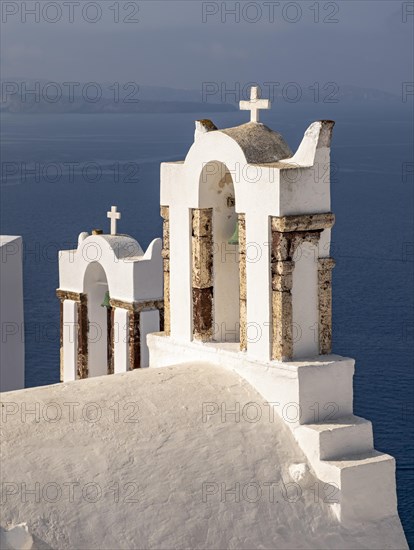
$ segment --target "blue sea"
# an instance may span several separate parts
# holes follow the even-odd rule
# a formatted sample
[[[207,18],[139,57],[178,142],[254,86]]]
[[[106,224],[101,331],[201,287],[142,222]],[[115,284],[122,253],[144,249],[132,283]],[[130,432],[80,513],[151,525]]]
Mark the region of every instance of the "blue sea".
[[[414,548],[414,521],[410,523],[414,502],[414,375],[412,351],[414,340],[413,297],[413,185],[412,166],[413,134],[412,130],[413,106],[409,104],[370,104],[280,103],[262,117],[264,123],[283,134],[294,151],[311,121],[323,118],[336,120],[333,142],[332,210],[338,218],[333,233],[333,255],[337,263],[334,273],[334,352],[356,358],[355,395],[355,413],[373,421],[376,448],[396,457],[400,515],[410,542]],[[108,227],[106,212],[115,203],[123,214],[118,230],[136,237],[145,248],[154,237],[161,236],[162,223],[159,214],[159,166],[162,161],[183,159],[192,142],[195,119],[205,118],[201,112],[196,114],[80,115],[2,115],[1,234],[22,235],[25,243],[24,277],[26,364],[26,385],[31,386],[55,383],[59,381],[59,303],[55,295],[58,284],[58,249],[75,248],[79,232]],[[217,127],[231,127],[246,121],[246,113],[233,112],[210,115]]]

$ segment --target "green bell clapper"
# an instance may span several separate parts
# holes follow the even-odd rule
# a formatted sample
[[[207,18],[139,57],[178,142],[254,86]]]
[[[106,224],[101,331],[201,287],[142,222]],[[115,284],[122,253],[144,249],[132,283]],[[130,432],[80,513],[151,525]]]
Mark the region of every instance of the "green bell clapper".
[[[228,242],[228,244],[233,245],[238,245],[239,243],[239,225],[237,221],[236,222],[236,227],[232,236]]]
[[[104,300],[103,301],[101,305],[101,307],[111,308],[110,299],[110,295],[108,290],[105,294]]]

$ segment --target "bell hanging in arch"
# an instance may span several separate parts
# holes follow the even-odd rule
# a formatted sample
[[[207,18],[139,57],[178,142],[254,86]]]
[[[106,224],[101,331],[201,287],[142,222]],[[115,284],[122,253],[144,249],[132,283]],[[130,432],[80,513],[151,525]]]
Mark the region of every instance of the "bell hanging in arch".
[[[110,299],[110,295],[108,290],[105,294],[104,300],[103,301],[101,305],[101,307],[105,307],[109,309],[111,308]]]
[[[236,226],[233,234],[231,238],[229,239],[228,244],[233,245],[238,245],[239,243],[239,225],[237,219],[236,222]]]

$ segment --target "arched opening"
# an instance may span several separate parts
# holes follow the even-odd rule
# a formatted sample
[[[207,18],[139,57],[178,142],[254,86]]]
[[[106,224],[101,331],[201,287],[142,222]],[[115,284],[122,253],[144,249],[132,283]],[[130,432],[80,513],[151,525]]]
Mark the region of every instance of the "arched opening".
[[[112,343],[110,334],[112,329],[112,310],[102,305],[107,298],[108,286],[107,278],[104,270],[99,263],[94,262],[89,264],[86,270],[84,278],[84,291],[87,296],[88,318],[88,377],[94,377],[108,374],[108,366],[111,361]]]
[[[231,240],[237,239],[238,216],[236,212],[235,193],[233,179],[225,164],[213,160],[204,166],[200,178],[200,203],[203,208],[212,208],[212,252],[213,260],[212,271],[213,293],[212,319],[213,325],[212,340],[216,342],[240,342],[240,293],[238,244],[231,244]]]

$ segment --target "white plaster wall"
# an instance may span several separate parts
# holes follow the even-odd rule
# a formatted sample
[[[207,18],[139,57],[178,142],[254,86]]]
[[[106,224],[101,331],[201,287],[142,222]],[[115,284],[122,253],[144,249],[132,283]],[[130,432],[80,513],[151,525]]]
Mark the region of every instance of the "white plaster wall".
[[[24,367],[25,363],[24,350],[24,320],[23,297],[22,251],[23,243],[22,238],[18,236],[0,236],[1,267],[0,274],[0,321],[2,334],[0,351],[0,391],[10,391],[24,388]]]
[[[191,214],[188,207],[174,204],[170,208],[169,216],[170,222],[170,302],[171,336],[179,340],[188,341],[192,341],[192,267],[191,244]]]
[[[327,147],[322,150],[318,150],[315,160],[315,164],[311,167],[300,167],[293,169],[281,170],[280,175],[280,216],[285,216],[309,213],[320,213],[329,212],[331,207],[330,200],[329,156],[330,151]]]
[[[112,299],[130,302],[141,300],[160,299],[163,295],[162,239],[155,239],[144,254],[138,242],[128,236],[124,236],[92,235],[83,240],[77,250],[59,251],[59,285],[61,289],[80,293],[84,292],[85,284],[85,274],[90,264],[95,263],[100,264],[105,272]],[[138,252],[139,256],[130,256],[134,251]]]
[[[330,200],[330,143],[333,124],[318,121],[311,124],[305,133],[302,141],[298,149],[292,158],[280,161],[281,165],[297,166],[297,169],[281,169],[280,196],[280,216],[310,213],[320,213],[329,212],[331,207]]]
[[[115,327],[114,337],[115,341],[114,346],[114,373],[117,374],[129,371],[129,315],[127,310],[120,308],[116,308],[114,314],[114,329]]]
[[[173,204],[184,204],[186,201],[186,185],[184,173],[184,161],[178,162],[163,162],[160,166],[160,205],[166,206],[170,206]],[[178,193],[177,184],[181,190],[181,193]]]
[[[319,354],[318,292],[318,248],[314,246],[310,243],[304,242],[297,249],[295,253],[295,267],[293,271],[292,303],[293,311],[293,357],[296,359],[315,356]]]
[[[271,356],[271,327],[272,313],[271,306],[272,302],[271,295],[270,238],[270,229],[269,218],[257,210],[253,209],[246,214],[246,268],[247,290],[247,354],[256,360],[269,361]]]
[[[134,263],[134,300],[139,301],[147,300],[162,299],[163,295],[163,276],[162,239],[159,238],[152,241],[144,255],[140,260]],[[113,290],[114,297],[120,295],[119,290]],[[126,295],[130,294],[127,291]]]
[[[247,178],[241,185],[243,200],[245,204],[245,213],[258,214],[264,216],[280,216],[280,195],[279,191],[280,181],[280,169],[269,166],[254,166],[248,165],[248,169],[246,173]],[[237,204],[235,208],[240,208]]]
[[[128,259],[117,257],[110,245],[102,236],[88,236],[76,251],[61,251],[59,254],[59,288],[80,293],[84,292],[85,284],[85,274],[89,266],[96,263],[101,265],[105,272],[110,287],[112,291],[112,297],[117,297],[118,299],[132,302],[134,298],[134,262]]]
[[[101,306],[108,288],[105,273],[100,264],[93,263],[88,266],[85,276],[85,291],[87,295],[88,303],[88,318],[89,322],[88,341],[88,365],[89,377],[101,376],[107,374],[107,309]]]
[[[336,355],[317,357],[312,359],[287,362],[257,360],[238,350],[237,344],[203,344],[199,342],[183,343],[159,334],[151,334],[146,338],[150,349],[151,367],[157,368],[182,363],[206,362],[229,369],[234,370],[249,382],[264,398],[267,402],[275,404],[275,410],[281,415],[292,430],[299,425],[313,423],[315,418],[315,403],[318,402],[321,413],[328,414],[331,421],[353,414],[353,392],[354,360]],[[335,406],[331,407],[332,402]]]
[[[159,332],[160,328],[159,310],[153,310],[151,311],[145,311],[141,312],[140,317],[140,344],[141,364],[141,368],[149,368],[149,352],[147,344],[147,334]]]
[[[219,132],[210,132],[200,136],[190,149],[186,158],[184,166],[184,173],[186,185],[186,194],[185,201],[190,203],[190,207],[195,208],[208,208],[210,200],[210,193],[207,186],[203,184],[201,176],[203,170],[209,164],[213,162],[218,162],[225,166],[232,178],[235,190],[237,208],[239,212],[244,212],[246,207],[244,188],[244,177],[248,164],[241,149],[235,141],[228,136]]]
[[[330,258],[331,250],[331,233],[332,233],[331,229],[326,229],[321,232],[319,243],[319,258]]]
[[[77,325],[78,321],[77,312],[77,302],[70,300],[65,300],[63,303],[63,314],[64,318],[63,327],[63,363],[64,367],[63,372],[63,378],[65,382],[76,380],[77,376],[77,360],[78,338],[78,329]]]
[[[237,144],[226,135],[218,133],[212,133],[203,135],[190,150],[185,163],[161,163],[161,194],[160,203],[165,206],[180,205],[186,205],[190,208],[208,208],[209,198],[209,193],[204,186],[200,185],[202,181],[202,172],[205,167],[214,163],[221,165],[230,174],[235,188],[236,206],[236,212],[245,213],[250,210],[258,209],[268,215],[279,216],[279,191],[280,169],[270,165],[251,165],[247,163]],[[222,147],[222,138],[232,141],[232,146]],[[202,141],[209,136],[209,142],[201,149]],[[223,168],[219,173],[223,174]],[[211,175],[215,173],[213,168]]]

